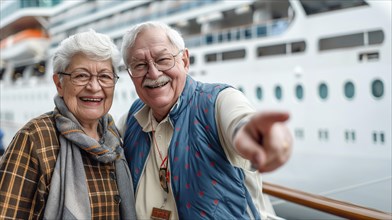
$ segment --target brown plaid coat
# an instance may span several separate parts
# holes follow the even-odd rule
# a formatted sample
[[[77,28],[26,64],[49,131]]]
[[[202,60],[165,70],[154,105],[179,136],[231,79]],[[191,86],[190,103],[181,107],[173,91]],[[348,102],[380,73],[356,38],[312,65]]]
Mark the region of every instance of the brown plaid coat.
[[[52,173],[54,169],[59,150],[59,140],[56,132],[53,112],[50,112],[33,119],[18,131],[0,161],[0,219],[42,219],[49,191]],[[87,179],[86,183],[88,186],[91,209],[92,219],[120,219],[120,208],[119,204],[121,201],[117,187],[114,163],[103,164],[91,159],[83,150],[82,157]]]

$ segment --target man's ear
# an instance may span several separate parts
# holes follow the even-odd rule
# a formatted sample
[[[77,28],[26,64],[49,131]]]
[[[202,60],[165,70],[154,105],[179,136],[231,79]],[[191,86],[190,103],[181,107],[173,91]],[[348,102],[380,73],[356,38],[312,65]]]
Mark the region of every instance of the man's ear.
[[[60,97],[63,97],[63,89],[62,84],[60,80],[59,74],[53,74],[53,81],[56,87],[58,93]]]
[[[184,64],[184,68],[187,70],[189,70],[190,62],[190,60],[188,48],[185,48],[182,53],[183,53],[182,58]]]

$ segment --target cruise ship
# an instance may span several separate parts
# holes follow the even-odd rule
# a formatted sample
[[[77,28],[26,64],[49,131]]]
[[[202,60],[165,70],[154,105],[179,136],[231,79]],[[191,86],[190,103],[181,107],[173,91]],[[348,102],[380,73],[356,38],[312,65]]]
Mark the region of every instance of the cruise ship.
[[[182,32],[190,52],[191,65],[189,74],[199,81],[228,83],[241,90],[259,110],[288,110],[292,116],[288,124],[295,139],[293,155],[287,164],[276,171],[263,175],[264,181],[315,195],[329,198],[391,215],[392,209],[391,90],[392,59],[391,52],[392,3],[388,0],[210,0],[199,1],[181,0],[72,0],[15,0],[1,1],[0,46],[0,88],[1,94],[0,125],[5,134],[4,143],[8,144],[17,130],[32,118],[53,109],[53,97],[56,92],[52,79],[52,54],[61,41],[70,35],[90,29],[109,35],[120,48],[123,33],[132,25],[146,20],[158,20],[163,21]],[[272,195],[271,200],[277,215],[289,219],[335,219],[340,217],[295,204]],[[120,79],[116,86],[113,106],[110,112],[117,120],[126,112],[137,96],[130,78],[122,65],[119,72]]]

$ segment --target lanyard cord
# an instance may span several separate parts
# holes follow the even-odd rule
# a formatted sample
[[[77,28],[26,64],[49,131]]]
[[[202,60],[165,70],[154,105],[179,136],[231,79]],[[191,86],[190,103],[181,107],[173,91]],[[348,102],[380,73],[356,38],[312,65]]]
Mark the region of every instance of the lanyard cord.
[[[165,158],[162,158],[162,155],[159,148],[157,143],[155,139],[155,131],[153,126],[152,119],[151,119],[152,135],[152,137],[154,145],[156,148],[158,152],[160,158],[162,162],[161,163],[160,168],[167,168],[167,162],[165,167],[163,166],[164,164],[167,160],[168,155],[167,154]]]
[[[154,145],[156,148],[158,152],[160,158],[162,162],[161,161],[160,169],[166,169],[166,174],[165,178],[168,184],[169,184],[170,178],[170,173],[168,169],[168,153],[163,159],[160,150],[157,143],[155,139],[155,130],[154,130],[152,118],[151,118],[152,136],[153,141]]]

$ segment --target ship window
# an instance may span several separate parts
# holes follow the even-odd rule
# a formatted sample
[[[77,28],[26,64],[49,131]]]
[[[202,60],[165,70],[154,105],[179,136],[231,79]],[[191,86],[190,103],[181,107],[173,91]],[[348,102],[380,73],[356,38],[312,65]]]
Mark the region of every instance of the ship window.
[[[376,98],[381,98],[383,96],[384,90],[384,86],[382,81],[378,79],[373,81],[371,87],[372,95]]]
[[[239,40],[241,38],[241,34],[240,30],[236,30],[235,34],[236,40]]]
[[[353,83],[351,82],[346,82],[344,86],[344,92],[345,96],[349,99],[352,99],[354,96],[355,92],[355,88]]]
[[[304,95],[303,92],[303,86],[301,85],[297,85],[295,88],[295,93],[298,100],[302,100]]]
[[[304,41],[299,41],[301,42],[295,42],[291,43],[291,51],[292,53],[296,53],[305,51],[306,46]]]
[[[359,46],[363,46],[364,44],[364,34],[362,33],[358,33],[356,34],[352,34],[327,38],[320,39],[319,42],[319,51],[336,49],[342,48],[346,48]]]
[[[245,38],[248,39],[252,37],[252,32],[250,28],[246,28],[248,29],[245,29],[244,34],[245,34]]]
[[[380,139],[381,143],[384,143],[384,134],[382,131],[380,134]]]
[[[257,26],[256,33],[257,31],[257,37],[262,37],[267,35],[267,27],[265,26]]]
[[[375,132],[373,132],[373,142],[375,142],[376,144],[377,140],[377,133]]]
[[[354,7],[362,6],[368,4],[363,0],[353,0],[349,1],[335,0],[322,1],[308,0],[300,0],[301,3],[307,15],[309,15],[338,10]]]
[[[218,35],[218,42],[222,42],[223,40],[223,35],[224,34],[220,33]]]
[[[325,83],[321,83],[319,86],[319,95],[321,99],[325,100],[328,96],[328,88],[326,84]]]
[[[277,44],[279,45],[275,45],[259,47],[257,49],[257,55],[258,57],[267,56],[275,55],[286,54],[286,44]]]
[[[213,35],[209,34],[207,35],[206,36],[206,44],[212,44],[213,42]]]
[[[294,132],[296,139],[304,139],[304,130],[301,128],[296,128]]]
[[[226,39],[229,41],[231,41],[232,36],[230,31],[226,33]]]
[[[377,52],[367,52],[363,53],[360,53],[359,56],[359,61],[374,61],[379,60],[379,53]]]
[[[215,53],[211,54],[206,54],[205,57],[205,62],[208,62],[206,63],[211,62],[216,62],[217,60],[217,54]]]
[[[283,32],[287,29],[288,23],[286,21],[282,20],[278,20],[274,22],[271,27],[271,34],[275,34],[273,35],[279,34]]]
[[[382,144],[386,143],[385,142],[385,136],[384,132],[380,132],[374,131],[373,134],[373,142],[376,143],[380,142]]]
[[[193,65],[195,62],[195,57],[194,56],[190,56],[189,61],[190,59],[190,65]]]
[[[242,50],[238,50],[223,52],[222,55],[222,60],[227,60],[240,59],[244,58],[246,53],[245,49],[240,49]]]
[[[256,89],[256,96],[258,100],[262,100],[263,96],[262,90],[261,86],[257,86]]]
[[[346,130],[345,133],[345,138],[346,142],[352,141],[350,142],[355,142],[356,138],[356,132],[352,130]]]
[[[275,87],[275,96],[277,100],[281,100],[283,95],[282,92],[283,94],[281,86],[280,87],[279,85]]]
[[[372,134],[373,138],[373,142],[375,143],[379,143],[384,144],[385,142],[385,136],[384,132],[380,132],[374,131]]]
[[[384,38],[384,34],[382,30],[376,30],[378,31],[374,31],[368,32],[369,41],[369,45],[377,44],[381,44],[383,42]]]
[[[329,134],[328,130],[324,129],[319,129],[318,133],[319,139],[319,140],[323,141],[327,141],[329,138]]]
[[[3,78],[3,76],[5,72],[5,68],[1,68],[0,71],[0,80],[4,79]]]

